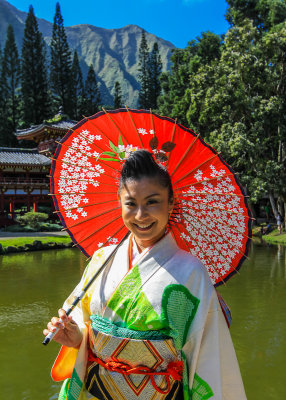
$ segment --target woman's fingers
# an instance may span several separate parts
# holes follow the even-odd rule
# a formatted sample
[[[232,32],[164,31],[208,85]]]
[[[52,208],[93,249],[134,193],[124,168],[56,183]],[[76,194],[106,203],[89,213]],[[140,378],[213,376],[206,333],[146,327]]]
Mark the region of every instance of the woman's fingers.
[[[69,321],[67,320],[69,319],[67,315],[66,316],[66,312],[65,310],[61,308],[61,309],[58,310],[59,317],[64,323]]]
[[[53,338],[60,343],[69,347],[78,347],[82,340],[82,334],[76,322],[72,318],[71,316],[67,316],[64,309],[61,309],[58,311],[59,317],[53,317],[49,323],[47,324],[47,328],[43,332],[46,337],[50,332],[54,332],[59,329]]]

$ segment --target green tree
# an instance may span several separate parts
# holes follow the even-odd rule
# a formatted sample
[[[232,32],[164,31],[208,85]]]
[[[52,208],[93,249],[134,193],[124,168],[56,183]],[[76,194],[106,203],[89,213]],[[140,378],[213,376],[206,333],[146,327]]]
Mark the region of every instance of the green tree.
[[[191,82],[194,80],[198,70],[201,67],[207,70],[207,66],[220,58],[222,39],[221,37],[210,32],[205,32],[194,40],[190,41],[186,49],[175,49],[171,57],[172,64],[170,72],[166,72],[162,73],[160,79],[162,90],[162,94],[158,99],[159,112],[174,118],[177,118],[180,123],[187,125],[189,122],[186,117],[189,108],[189,104],[185,96],[187,90],[192,87]],[[195,111],[198,115],[199,110]],[[202,89],[200,95],[202,96]]]
[[[139,107],[146,109],[150,108],[149,98],[149,82],[148,69],[149,51],[147,42],[145,32],[146,31],[142,30],[141,40],[139,50],[139,74],[138,78],[140,83],[139,98]]]
[[[4,89],[4,85],[2,71],[2,67],[3,59],[2,54],[2,50],[0,47],[0,146],[5,146],[6,143],[5,138],[5,131],[4,127],[5,121],[5,104]]]
[[[42,121],[50,116],[50,107],[48,87],[45,51],[45,47],[42,35],[39,31],[37,22],[32,5],[30,6],[26,20],[23,40],[22,51],[21,78],[22,106],[23,118],[26,125],[35,124],[40,124]]]
[[[20,79],[20,62],[13,29],[10,24],[7,29],[7,36],[2,61],[1,80],[2,102],[4,117],[3,125],[1,127],[1,145],[11,146],[17,142],[13,134],[16,130],[19,117],[19,92],[18,94]]]
[[[99,91],[95,73],[94,70],[93,65],[91,64],[88,71],[87,77],[85,83],[85,100],[84,104],[85,108],[85,114],[89,116],[94,114],[99,111],[99,108],[101,100],[100,91]]]
[[[147,68],[148,72],[148,93],[147,97],[149,101],[149,108],[156,110],[158,107],[157,100],[161,92],[160,76],[162,71],[162,64],[158,46],[156,41],[153,46],[152,50],[149,55]]]
[[[120,83],[117,81],[115,82],[114,91],[114,109],[116,109],[122,107],[122,95]]]
[[[245,19],[250,19],[254,26],[258,28],[260,32],[267,31],[276,25],[286,20],[286,5],[284,0],[226,0],[229,6],[226,14],[226,18],[229,23],[233,26],[242,26]]]
[[[71,55],[63,23],[63,17],[62,17],[59,3],[56,3],[56,9],[53,26],[51,45],[50,44],[51,54],[50,77],[52,90],[56,101],[56,109],[57,111],[61,105],[64,114],[71,116],[73,113],[72,81],[71,72]]]
[[[285,109],[285,62],[284,58],[286,30],[281,25],[278,30],[267,32],[262,38],[259,28],[255,27],[250,20],[245,20],[244,25],[236,26],[229,30],[226,36],[221,58],[205,66],[201,66],[193,76],[184,96],[185,103],[189,105],[186,113],[188,125],[192,126],[206,138],[222,154],[225,159],[236,171],[241,172],[241,180],[251,196],[251,200],[255,202],[267,192],[273,204],[274,192],[284,199],[286,174],[285,161],[285,121],[283,117],[283,108]]]
[[[73,58],[72,67],[72,87],[73,95],[72,93],[73,103],[73,113],[72,118],[75,118],[76,120],[80,120],[84,111],[83,109],[84,93],[84,89],[82,73],[79,62],[77,51],[75,50]]]

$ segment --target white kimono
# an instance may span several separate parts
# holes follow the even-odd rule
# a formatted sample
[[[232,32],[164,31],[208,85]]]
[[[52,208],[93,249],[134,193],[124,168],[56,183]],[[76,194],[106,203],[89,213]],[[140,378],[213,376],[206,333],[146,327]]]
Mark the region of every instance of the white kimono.
[[[120,247],[112,260],[87,292],[80,305],[71,314],[86,335],[79,350],[68,349],[60,358],[60,368],[56,362],[52,376],[57,380],[69,376],[59,372],[65,363],[69,364],[68,360],[75,351],[77,358],[74,367],[71,381],[66,381],[59,399],[99,399],[94,395],[89,394],[85,387],[87,356],[86,346],[88,338],[86,322],[90,320],[90,316],[97,316],[111,322],[118,327],[138,331],[160,333],[172,339],[175,347],[184,363],[182,382],[182,394],[162,397],[154,395],[149,398],[208,400],[245,400],[246,398],[237,360],[229,331],[214,288],[206,270],[199,260],[179,248],[170,232],[146,252],[140,253],[133,262],[133,268],[129,270],[129,262],[128,253],[129,239]],[[67,308],[115,247],[109,246],[96,252],[86,269],[80,283],[63,306]],[[107,396],[103,398],[117,399],[126,392],[122,389],[120,396]],[[133,396],[127,395],[126,399],[141,398],[139,392]]]

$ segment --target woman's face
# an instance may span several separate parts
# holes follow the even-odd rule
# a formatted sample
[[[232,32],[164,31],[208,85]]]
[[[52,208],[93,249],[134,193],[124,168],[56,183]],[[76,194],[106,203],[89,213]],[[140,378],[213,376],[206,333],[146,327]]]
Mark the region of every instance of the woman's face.
[[[173,202],[170,202],[168,198],[168,189],[161,186],[156,178],[143,178],[139,180],[128,180],[126,184],[122,188],[120,194],[120,198],[122,209],[122,217],[125,225],[134,235],[136,242],[140,249],[144,249],[153,245],[164,235],[170,212],[173,210]]]

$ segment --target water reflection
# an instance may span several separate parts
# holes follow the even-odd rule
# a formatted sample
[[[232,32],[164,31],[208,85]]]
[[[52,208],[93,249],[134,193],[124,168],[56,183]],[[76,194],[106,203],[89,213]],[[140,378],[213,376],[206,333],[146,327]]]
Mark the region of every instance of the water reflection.
[[[286,340],[286,316],[285,309],[286,299],[285,246],[274,246],[256,245],[251,248],[250,258],[242,267],[240,275],[230,280],[226,287],[219,289],[231,307],[234,318],[231,328],[231,332],[239,360],[248,398],[253,400],[260,399],[286,399],[286,386],[280,383],[285,379],[284,366],[285,362]]]
[[[87,263],[85,257],[76,249],[60,250],[18,254],[0,257],[0,342],[0,363],[2,367],[0,378],[1,398],[12,400],[55,400],[60,387],[50,379],[50,369],[59,348],[57,344],[53,342],[47,347],[42,346],[42,331],[49,318],[54,314],[79,280]],[[231,332],[237,353],[246,389],[248,400],[278,400],[286,398],[286,388],[284,384],[285,374],[284,370],[286,346],[286,261],[285,246],[270,246],[256,245],[251,247],[250,258],[241,269],[240,274],[228,281],[226,287],[219,287],[220,291],[231,308],[233,315]]]

